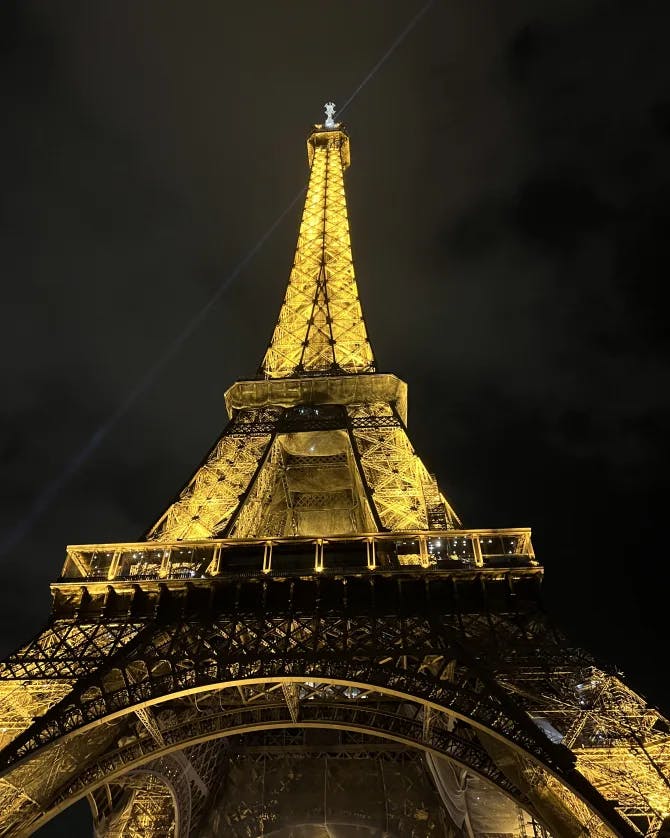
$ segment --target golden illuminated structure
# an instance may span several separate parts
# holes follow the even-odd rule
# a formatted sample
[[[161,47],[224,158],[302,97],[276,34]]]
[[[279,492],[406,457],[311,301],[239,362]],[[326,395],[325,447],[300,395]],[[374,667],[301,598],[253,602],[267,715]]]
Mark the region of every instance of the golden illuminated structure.
[[[343,130],[315,127],[307,142],[311,172],[293,267],[278,321],[256,381],[237,382],[225,396],[231,423],[180,496],[148,534],[149,540],[206,539],[217,537],[246,538],[435,529],[455,526],[459,521],[439,493],[436,483],[414,452],[406,432],[406,385],[394,376],[376,373],[354,276],[343,176],[349,161],[349,138]]]
[[[265,378],[285,378],[306,374],[374,372],[375,367],[356,286],[351,251],[343,174],[350,161],[348,136],[341,130],[314,130],[308,140],[308,154],[311,173],[294,262],[280,315],[261,368]]]
[[[328,103],[325,124],[314,126],[307,143],[311,171],[293,267],[277,324],[256,379],[236,382],[225,394],[229,423],[185,488],[140,542],[69,546],[61,578],[52,584],[53,610],[45,630],[0,665],[0,836],[28,835],[79,798],[89,798],[97,836],[262,836],[413,836],[543,838],[662,836],[670,829],[670,733],[667,721],[622,682],[557,633],[541,610],[541,573],[527,529],[465,529],[407,438],[407,386],[393,375],[377,372],[354,279],[343,178],[349,162],[349,138]]]

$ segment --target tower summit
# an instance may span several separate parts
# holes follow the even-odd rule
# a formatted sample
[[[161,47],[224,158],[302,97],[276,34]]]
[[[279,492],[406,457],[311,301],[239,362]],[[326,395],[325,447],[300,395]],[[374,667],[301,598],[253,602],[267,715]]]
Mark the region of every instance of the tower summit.
[[[528,529],[464,529],[408,438],[406,384],[376,370],[353,271],[343,175],[349,164],[349,139],[329,102],[324,123],[313,126],[307,142],[310,177],[293,265],[276,327],[256,377],[234,383],[225,394],[228,422],[200,467],[140,542],[69,546],[61,576],[52,584],[53,608],[44,630],[0,665],[0,835],[27,836],[82,796],[90,802],[96,836],[287,838],[418,836],[484,838],[633,838],[667,836],[670,825],[670,728],[659,712],[554,630],[540,604],[542,569],[535,558]]]
[[[349,139],[342,125],[333,121],[333,110],[328,106],[325,124],[314,126],[307,142],[310,177],[294,260],[284,300],[270,345],[262,363],[260,373],[264,378],[280,378],[307,375],[315,376],[374,372],[375,366],[356,286],[351,249],[343,173],[350,163]]]

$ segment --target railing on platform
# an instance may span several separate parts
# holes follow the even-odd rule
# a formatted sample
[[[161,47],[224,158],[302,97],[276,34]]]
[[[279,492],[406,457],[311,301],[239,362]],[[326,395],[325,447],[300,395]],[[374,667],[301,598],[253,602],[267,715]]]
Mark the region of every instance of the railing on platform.
[[[170,543],[144,542],[120,544],[80,545],[68,547],[61,581],[150,580],[205,578],[229,575],[281,574],[397,570],[407,567],[430,569],[537,566],[532,546],[530,528],[496,530],[451,530],[339,535],[326,538],[304,537],[249,539],[228,539]]]

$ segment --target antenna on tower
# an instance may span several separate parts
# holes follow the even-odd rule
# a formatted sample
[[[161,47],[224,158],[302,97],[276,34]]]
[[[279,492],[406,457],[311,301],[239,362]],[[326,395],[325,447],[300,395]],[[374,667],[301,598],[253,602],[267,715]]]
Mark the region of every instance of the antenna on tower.
[[[331,102],[327,102],[324,106],[324,110],[326,115],[324,126],[327,129],[331,130],[336,128],[336,124],[333,118],[335,114],[336,108],[335,103]]]

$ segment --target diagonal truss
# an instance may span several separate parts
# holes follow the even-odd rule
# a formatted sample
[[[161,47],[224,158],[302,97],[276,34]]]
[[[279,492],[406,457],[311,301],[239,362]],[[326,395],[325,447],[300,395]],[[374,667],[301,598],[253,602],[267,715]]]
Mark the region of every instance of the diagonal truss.
[[[454,529],[461,522],[440,493],[435,480],[414,451],[397,410],[392,403],[372,401],[342,405],[248,408],[237,412],[199,470],[147,536],[150,541],[194,541],[218,537],[253,538],[307,535],[326,536],[350,532],[440,530]]]
[[[311,172],[294,260],[284,300],[270,344],[260,368],[260,375],[268,379],[302,375],[374,372],[375,367],[361,308],[353,269],[343,174],[349,158],[349,140],[343,130],[324,131],[317,128],[307,140]]]
[[[206,539],[224,533],[233,516],[270,449],[274,437],[277,416],[282,413],[281,408],[241,411],[228,426],[206,459],[175,501],[148,533],[148,540]]]
[[[434,480],[414,451],[401,420],[393,406],[384,402],[352,406],[348,409],[350,433],[353,447],[380,528],[392,531],[453,528],[461,522],[447,503],[440,501]]]

